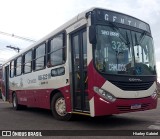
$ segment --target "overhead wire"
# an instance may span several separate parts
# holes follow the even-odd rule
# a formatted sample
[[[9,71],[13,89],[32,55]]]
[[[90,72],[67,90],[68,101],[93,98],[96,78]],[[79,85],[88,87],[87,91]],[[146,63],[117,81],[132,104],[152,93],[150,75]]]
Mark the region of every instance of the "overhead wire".
[[[12,37],[23,40],[23,41],[36,42],[35,40],[24,37],[19,36],[14,34],[7,33],[2,31],[0,31],[0,35],[4,35],[7,36]],[[1,49],[0,47],[0,50],[7,52],[10,51],[13,51],[13,48],[12,50],[10,49],[6,49],[6,47],[5,47]],[[2,40],[0,40],[0,43],[4,43],[5,45],[6,42]],[[20,49],[22,49],[21,47]]]
[[[15,38],[25,41],[32,42],[37,42],[35,40],[28,38],[20,36],[14,34],[6,33],[7,32],[0,31],[0,35],[3,35]],[[12,51],[13,53],[13,49],[7,49],[7,44],[9,42],[6,43],[5,41],[1,40],[0,39],[0,43],[5,44],[6,46],[3,47],[3,45],[0,49],[1,51],[6,52],[11,52]],[[0,58],[0,64],[4,62],[5,62],[6,59]],[[12,46],[8,47],[9,48]],[[21,49],[20,47],[19,49]],[[17,48],[18,48],[18,47],[17,46]]]
[[[31,39],[24,37],[19,36],[17,35],[4,32],[0,31],[0,34],[12,37],[17,38],[23,40],[32,42],[36,42],[36,40]]]

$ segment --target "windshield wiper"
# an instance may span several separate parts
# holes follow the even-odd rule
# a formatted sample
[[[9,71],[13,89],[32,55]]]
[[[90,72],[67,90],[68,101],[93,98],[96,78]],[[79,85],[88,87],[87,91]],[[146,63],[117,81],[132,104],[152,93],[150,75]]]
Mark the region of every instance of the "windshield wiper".
[[[146,31],[142,31],[144,32],[142,33],[138,42],[139,46],[141,44],[147,33]]]
[[[127,32],[126,31],[126,35],[127,41],[123,35],[122,33],[121,35],[121,32],[117,26],[112,22],[109,22],[109,24],[113,27],[115,28],[112,28],[120,34],[120,37],[119,37],[128,47],[130,43],[129,40]]]
[[[145,37],[147,33],[148,32],[144,31],[143,32],[139,38],[139,41],[137,38],[137,34],[135,32],[135,45],[138,46],[140,45],[143,49],[146,55],[148,52],[148,50],[147,50],[145,45],[141,45],[141,44]]]

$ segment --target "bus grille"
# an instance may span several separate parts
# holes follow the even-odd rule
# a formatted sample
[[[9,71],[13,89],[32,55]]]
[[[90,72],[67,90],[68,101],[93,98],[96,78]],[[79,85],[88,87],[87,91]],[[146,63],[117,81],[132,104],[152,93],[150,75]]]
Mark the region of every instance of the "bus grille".
[[[143,104],[142,103],[141,108],[137,109],[131,109],[131,106],[117,106],[117,109],[121,112],[125,112],[123,113],[127,112],[131,112],[136,111],[142,110],[141,111],[149,109],[150,105],[149,103],[145,103],[147,104]]]
[[[153,83],[153,81],[151,82],[119,82],[111,81],[111,83],[112,83],[118,87],[123,90],[130,91],[131,91],[146,90],[150,88]]]

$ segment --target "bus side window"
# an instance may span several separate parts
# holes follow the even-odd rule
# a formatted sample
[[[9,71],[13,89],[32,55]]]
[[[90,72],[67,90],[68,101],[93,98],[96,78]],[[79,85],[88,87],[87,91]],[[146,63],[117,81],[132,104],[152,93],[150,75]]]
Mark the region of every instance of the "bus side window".
[[[63,64],[65,63],[66,55],[65,57],[66,53],[65,51],[66,51],[65,43],[64,34],[63,32],[62,34],[60,34],[56,36],[51,40],[49,42],[49,48],[48,57],[48,61],[47,65],[48,67],[52,66],[61,65],[59,64]]]
[[[14,63],[16,62],[12,61],[10,63],[10,76],[11,78],[15,76],[14,75],[15,70]]]
[[[45,63],[47,62],[45,62],[46,48],[46,44],[43,44],[39,46],[35,49],[35,51],[34,55],[35,53],[34,58],[35,56],[34,65],[34,69],[37,70],[44,69],[45,67]]]
[[[24,68],[23,66],[24,73],[30,73],[32,70],[32,50],[28,51],[24,56]]]
[[[15,66],[16,64],[15,68],[15,72],[16,76],[23,74],[22,73],[22,56],[21,56],[17,58],[15,62]]]

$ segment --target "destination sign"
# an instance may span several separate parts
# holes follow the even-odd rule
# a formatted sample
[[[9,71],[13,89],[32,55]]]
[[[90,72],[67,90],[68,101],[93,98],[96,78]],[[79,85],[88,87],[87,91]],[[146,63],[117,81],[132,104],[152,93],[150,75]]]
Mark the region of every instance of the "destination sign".
[[[107,21],[112,22],[113,22],[122,24],[130,26],[144,30],[150,33],[150,29],[149,24],[146,23],[136,18],[123,14],[112,11],[103,10],[97,9],[96,12],[96,17],[98,21],[109,22]]]

